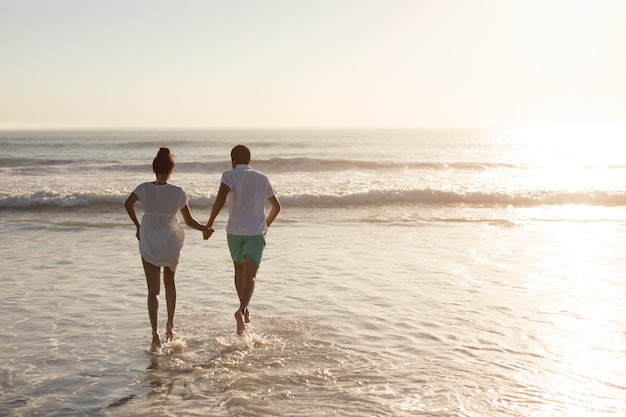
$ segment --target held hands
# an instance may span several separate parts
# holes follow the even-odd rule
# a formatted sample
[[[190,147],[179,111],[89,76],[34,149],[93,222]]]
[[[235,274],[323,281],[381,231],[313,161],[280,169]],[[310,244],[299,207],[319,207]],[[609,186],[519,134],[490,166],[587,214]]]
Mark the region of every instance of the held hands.
[[[204,240],[208,240],[214,232],[213,228],[207,226],[203,226],[202,231],[201,229],[203,236]],[[140,229],[138,225],[136,231],[136,235],[137,240],[140,240]]]
[[[214,231],[214,229],[210,227],[206,226],[204,226],[202,230],[202,232],[204,240],[208,240],[210,238]]]

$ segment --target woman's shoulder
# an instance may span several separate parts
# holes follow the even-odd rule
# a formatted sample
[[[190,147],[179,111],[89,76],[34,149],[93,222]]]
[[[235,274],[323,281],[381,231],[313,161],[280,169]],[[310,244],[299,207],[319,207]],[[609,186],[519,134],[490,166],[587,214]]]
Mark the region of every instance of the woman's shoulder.
[[[176,195],[185,197],[188,195],[187,194],[183,187],[167,183],[171,194],[169,195]]]
[[[141,183],[135,187],[135,191],[133,192],[136,192],[145,188],[151,184],[150,182],[143,182],[145,183]]]

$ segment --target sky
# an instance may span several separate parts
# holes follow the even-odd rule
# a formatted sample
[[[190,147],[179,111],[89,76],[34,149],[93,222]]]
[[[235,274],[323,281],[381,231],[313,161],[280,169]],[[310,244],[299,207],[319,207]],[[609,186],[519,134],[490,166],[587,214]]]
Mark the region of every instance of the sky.
[[[61,128],[231,128],[478,127],[563,123],[626,123],[626,0],[220,0],[0,0],[0,129]]]

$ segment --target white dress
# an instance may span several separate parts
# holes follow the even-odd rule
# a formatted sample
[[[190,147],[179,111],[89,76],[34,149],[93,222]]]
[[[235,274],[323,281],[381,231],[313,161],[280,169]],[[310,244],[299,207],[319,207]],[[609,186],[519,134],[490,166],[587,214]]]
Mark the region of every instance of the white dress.
[[[174,271],[178,264],[185,238],[185,234],[179,223],[177,213],[188,204],[188,197],[185,191],[180,187],[169,184],[159,186],[149,182],[141,184],[133,191],[137,196],[142,206],[144,213],[141,220],[139,246],[140,254],[145,261],[158,267],[168,267]]]

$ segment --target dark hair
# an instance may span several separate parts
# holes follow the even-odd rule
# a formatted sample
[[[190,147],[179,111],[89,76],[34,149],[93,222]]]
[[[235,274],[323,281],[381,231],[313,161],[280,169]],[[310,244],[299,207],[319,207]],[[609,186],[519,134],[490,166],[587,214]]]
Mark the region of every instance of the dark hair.
[[[165,174],[167,178],[170,175],[174,167],[174,156],[170,154],[170,150],[165,147],[161,147],[153,161],[153,172],[158,175],[159,174]]]
[[[236,164],[250,164],[251,154],[249,148],[243,145],[236,145],[231,151],[231,160]]]

